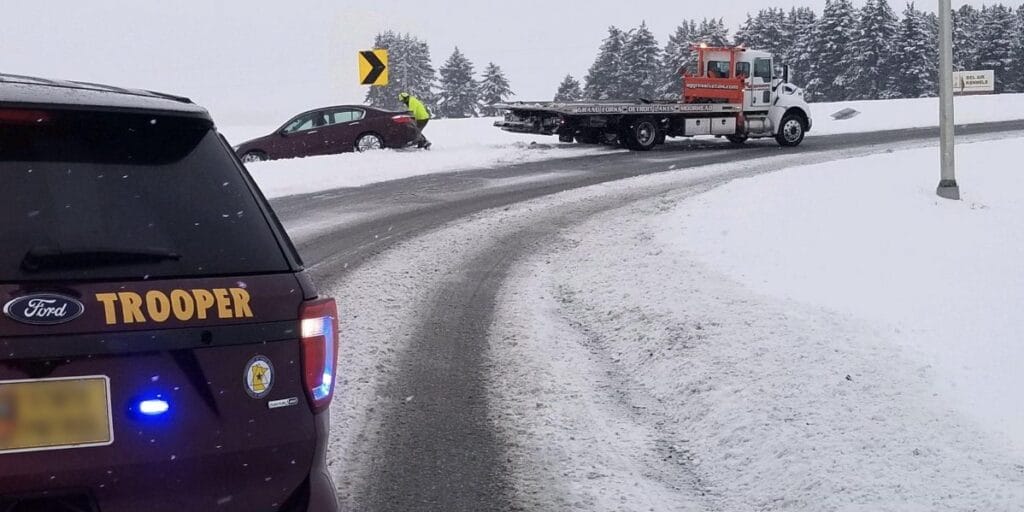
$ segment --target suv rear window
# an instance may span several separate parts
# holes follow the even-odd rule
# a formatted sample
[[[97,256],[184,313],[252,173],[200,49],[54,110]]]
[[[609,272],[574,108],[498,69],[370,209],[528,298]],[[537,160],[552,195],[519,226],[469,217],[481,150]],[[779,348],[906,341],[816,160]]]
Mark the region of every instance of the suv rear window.
[[[109,280],[254,274],[290,271],[288,262],[253,192],[208,120],[162,115],[61,110],[0,109],[0,282],[59,280]]]

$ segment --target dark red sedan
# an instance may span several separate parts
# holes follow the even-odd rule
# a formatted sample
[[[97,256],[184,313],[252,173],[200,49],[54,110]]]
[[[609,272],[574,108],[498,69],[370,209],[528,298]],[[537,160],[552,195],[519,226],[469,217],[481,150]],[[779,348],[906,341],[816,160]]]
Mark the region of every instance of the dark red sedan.
[[[250,162],[333,154],[356,151],[360,152],[388,148],[403,148],[415,143],[418,135],[414,119],[408,112],[387,111],[365,106],[333,106],[305,112],[294,117],[273,133],[241,144],[236,147],[236,152],[244,162]]]

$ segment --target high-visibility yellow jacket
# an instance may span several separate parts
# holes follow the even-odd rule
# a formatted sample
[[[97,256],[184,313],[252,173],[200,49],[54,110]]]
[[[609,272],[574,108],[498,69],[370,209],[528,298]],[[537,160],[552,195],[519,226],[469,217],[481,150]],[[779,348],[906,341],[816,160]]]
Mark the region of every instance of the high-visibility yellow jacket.
[[[409,109],[413,114],[416,121],[425,121],[430,119],[430,113],[423,103],[417,98],[410,95],[408,105]]]

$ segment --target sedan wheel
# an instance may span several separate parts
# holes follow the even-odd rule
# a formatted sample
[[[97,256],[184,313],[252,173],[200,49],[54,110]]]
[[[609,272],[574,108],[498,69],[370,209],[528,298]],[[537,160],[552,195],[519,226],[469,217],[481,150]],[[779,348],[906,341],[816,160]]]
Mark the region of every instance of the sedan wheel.
[[[357,151],[362,152],[382,149],[384,146],[382,138],[375,134],[365,134],[360,136],[356,142],[355,147]]]
[[[241,159],[243,163],[252,163],[259,162],[267,160],[267,156],[261,153],[253,151],[245,154]]]

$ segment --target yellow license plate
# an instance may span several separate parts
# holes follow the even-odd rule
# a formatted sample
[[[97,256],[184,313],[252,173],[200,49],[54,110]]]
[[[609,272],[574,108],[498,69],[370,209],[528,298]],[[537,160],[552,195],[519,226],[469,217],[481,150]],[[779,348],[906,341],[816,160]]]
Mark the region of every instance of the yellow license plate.
[[[103,446],[113,443],[113,435],[109,378],[105,376],[91,376],[68,378],[13,381],[0,381],[0,454],[22,452]]]

